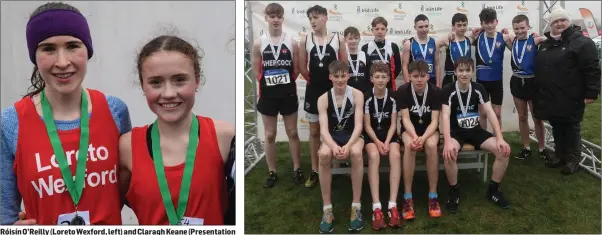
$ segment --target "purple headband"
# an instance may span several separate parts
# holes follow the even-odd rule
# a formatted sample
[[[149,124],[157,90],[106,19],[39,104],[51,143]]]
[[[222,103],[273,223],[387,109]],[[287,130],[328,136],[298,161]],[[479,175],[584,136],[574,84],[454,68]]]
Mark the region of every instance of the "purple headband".
[[[90,59],[93,54],[92,41],[89,28],[85,17],[81,14],[72,10],[60,9],[55,9],[46,11],[35,16],[27,22],[26,32],[26,36],[30,59],[35,66],[36,63],[35,54],[38,44],[49,37],[61,35],[66,35],[75,37],[81,40],[87,48],[88,54],[88,59]]]

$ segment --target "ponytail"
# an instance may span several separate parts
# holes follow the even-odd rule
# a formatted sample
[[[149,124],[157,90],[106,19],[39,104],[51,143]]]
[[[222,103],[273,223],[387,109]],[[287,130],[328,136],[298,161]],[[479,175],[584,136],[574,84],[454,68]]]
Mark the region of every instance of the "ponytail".
[[[43,79],[41,77],[38,70],[37,66],[34,66],[32,74],[30,79],[31,83],[31,85],[28,89],[28,93],[23,97],[28,97],[26,96],[32,97],[37,94],[43,91],[45,87],[45,83]]]

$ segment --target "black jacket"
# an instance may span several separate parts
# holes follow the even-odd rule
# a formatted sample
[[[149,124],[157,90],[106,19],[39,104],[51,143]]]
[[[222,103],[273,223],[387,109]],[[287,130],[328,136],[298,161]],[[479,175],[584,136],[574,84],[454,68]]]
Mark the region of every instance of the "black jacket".
[[[560,41],[553,39],[549,32],[545,33],[547,40],[539,46],[535,61],[535,87],[533,97],[534,115],[537,119],[573,122],[582,120],[585,107],[584,99],[597,99],[600,92],[601,78],[601,69],[596,46],[590,38],[583,36],[579,26],[571,26],[562,32]]]

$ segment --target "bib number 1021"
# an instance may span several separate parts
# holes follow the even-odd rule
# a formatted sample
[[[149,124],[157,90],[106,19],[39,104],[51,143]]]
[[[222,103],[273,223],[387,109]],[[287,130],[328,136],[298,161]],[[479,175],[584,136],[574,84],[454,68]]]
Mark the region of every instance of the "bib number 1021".
[[[290,76],[288,71],[287,70],[283,70],[277,69],[279,70],[269,70],[265,72],[264,77],[267,86],[272,86],[284,84],[289,84],[290,82]]]

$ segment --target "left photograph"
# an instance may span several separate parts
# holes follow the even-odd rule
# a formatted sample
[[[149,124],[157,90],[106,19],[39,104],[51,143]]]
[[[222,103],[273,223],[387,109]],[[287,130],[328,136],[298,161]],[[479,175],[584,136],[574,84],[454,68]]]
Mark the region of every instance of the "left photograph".
[[[0,225],[235,225],[236,208],[235,137],[235,1],[161,2],[110,2],[88,1],[66,2],[1,2],[1,60],[0,197]]]

